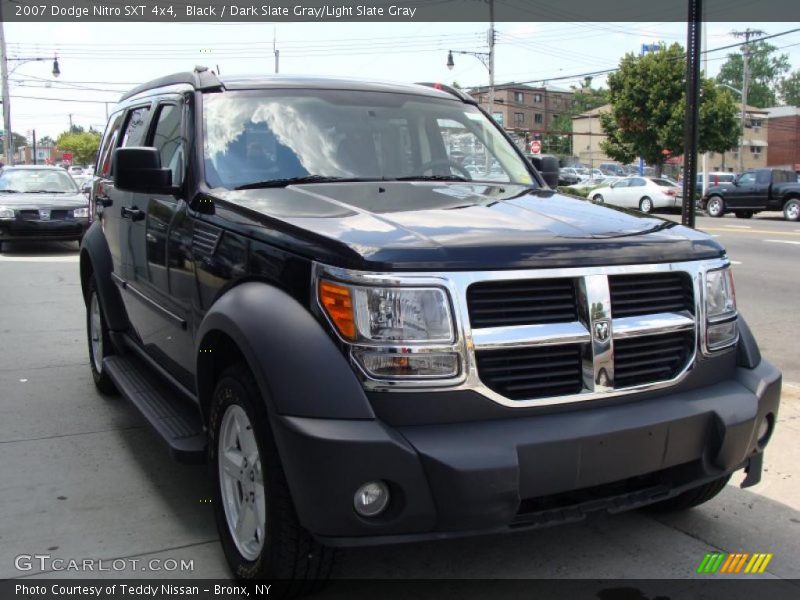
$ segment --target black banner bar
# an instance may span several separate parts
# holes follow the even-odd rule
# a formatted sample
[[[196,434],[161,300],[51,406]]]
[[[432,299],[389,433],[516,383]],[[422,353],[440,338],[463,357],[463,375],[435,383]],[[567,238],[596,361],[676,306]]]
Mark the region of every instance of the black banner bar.
[[[2,0],[4,20],[11,22],[80,21],[105,22],[344,22],[480,22],[489,20],[492,7],[497,22],[646,22],[687,22],[687,8],[685,0],[661,0],[656,3],[637,0],[260,0]],[[800,22],[800,2],[792,0],[706,0],[705,20],[724,22]]]

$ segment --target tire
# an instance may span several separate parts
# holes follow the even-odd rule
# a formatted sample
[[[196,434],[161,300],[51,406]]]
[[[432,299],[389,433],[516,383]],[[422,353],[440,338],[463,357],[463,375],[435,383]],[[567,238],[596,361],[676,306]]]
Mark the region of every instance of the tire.
[[[604,202],[603,196],[600,194],[598,194],[594,196],[593,195],[592,200],[593,202],[599,204],[603,204]]]
[[[87,318],[87,334],[90,368],[95,385],[100,392],[106,395],[112,395],[117,393],[116,387],[102,367],[102,360],[108,356],[116,354],[109,335],[105,317],[97,290],[95,278],[92,274],[88,282]]]
[[[647,507],[650,510],[658,512],[676,512],[686,510],[700,505],[710,500],[716,496],[724,489],[732,475],[727,475],[700,486],[686,491],[674,497],[656,503]]]
[[[752,218],[754,214],[753,211],[747,210],[743,210],[745,211],[735,211],[735,215],[737,218],[744,219],[748,219]]]
[[[225,370],[218,379],[212,400],[209,419],[209,455],[214,486],[214,507],[217,526],[225,555],[234,576],[241,580],[264,579],[285,581],[287,586],[281,593],[291,596],[317,590],[329,576],[333,566],[335,551],[318,543],[299,523],[270,428],[265,403],[249,370],[244,365],[236,365]],[[253,535],[236,535],[236,518],[244,512],[248,520],[247,532],[254,526]],[[231,465],[238,473],[223,474],[224,464]],[[226,454],[232,457],[232,461],[225,463],[222,459]]]
[[[653,212],[654,208],[652,200],[648,197],[645,197],[640,200],[639,209],[642,213],[649,214]]]
[[[718,218],[723,217],[725,213],[725,206],[724,201],[721,197],[717,196],[711,196],[706,203],[706,210],[707,214],[711,217]]]
[[[788,200],[785,204],[783,210],[785,220],[790,221],[796,221],[800,220],[800,199],[794,198]]]

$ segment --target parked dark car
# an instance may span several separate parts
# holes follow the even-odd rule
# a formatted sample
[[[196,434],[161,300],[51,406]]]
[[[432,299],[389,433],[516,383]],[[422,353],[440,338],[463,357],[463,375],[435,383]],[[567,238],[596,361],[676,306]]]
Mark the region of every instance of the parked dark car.
[[[331,569],[334,548],[527,530],[655,504],[668,511],[699,505],[722,491],[734,471],[745,469],[744,487],[756,484],[778,410],[782,374],[759,354],[756,342],[736,308],[729,260],[718,240],[663,219],[595,205],[554,191],[504,132],[470,96],[444,85],[408,85],[294,77],[220,78],[205,69],[148,82],[123,96],[103,134],[93,191],[97,217],[84,239],[80,259],[91,373],[100,392],[119,391],[134,404],[179,459],[211,462],[214,506],[222,547],[236,578],[322,578]],[[447,154],[456,146],[494,165],[479,179]],[[536,159],[555,177],[555,159]]]
[[[702,208],[712,217],[721,217],[732,211],[738,218],[751,218],[754,214],[764,211],[782,211],[787,221],[800,221],[800,184],[795,173],[787,170],[763,168],[745,171],[742,175],[736,178],[732,185],[710,186],[701,201]]]
[[[89,224],[89,203],[68,173],[61,168],[50,166],[13,166],[0,169],[0,250],[4,241],[25,240],[81,240]]]

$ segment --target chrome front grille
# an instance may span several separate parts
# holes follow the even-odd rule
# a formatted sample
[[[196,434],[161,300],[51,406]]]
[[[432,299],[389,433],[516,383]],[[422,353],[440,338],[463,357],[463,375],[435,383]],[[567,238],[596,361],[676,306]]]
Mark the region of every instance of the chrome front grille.
[[[460,367],[456,377],[410,380],[375,379],[360,371],[359,375],[366,390],[394,392],[472,390],[499,404],[509,407],[548,406],[595,400],[670,387],[683,380],[693,366],[704,330],[704,286],[705,272],[730,266],[727,258],[656,264],[488,271],[366,272],[315,264],[311,279],[313,287],[322,275],[357,285],[435,287],[446,290],[452,303],[454,338],[446,343],[393,344],[393,353],[458,353]]]
[[[486,387],[508,400],[524,402],[585,394],[605,393],[674,380],[687,368],[694,356],[696,342],[695,297],[691,273],[671,271],[612,275],[594,274],[571,278],[498,281],[475,283],[467,289],[467,305],[475,347],[477,374]],[[547,298],[552,298],[553,305],[548,305]]]

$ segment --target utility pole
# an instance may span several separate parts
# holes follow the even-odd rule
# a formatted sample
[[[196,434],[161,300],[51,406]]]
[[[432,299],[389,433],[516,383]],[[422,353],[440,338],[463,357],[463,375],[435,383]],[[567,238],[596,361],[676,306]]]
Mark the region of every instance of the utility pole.
[[[36,137],[36,133],[35,129],[33,130],[32,131],[32,160],[34,165],[38,164],[37,163],[37,159],[36,152],[37,154]]]
[[[489,114],[493,120],[494,118],[495,84],[495,57],[494,52],[496,36],[494,14],[494,0],[488,0],[490,12],[490,27],[488,35],[489,49],[488,63],[489,79]]]
[[[8,75],[8,67],[7,52],[4,31],[2,9],[2,2],[0,2],[0,75],[2,79],[2,94],[4,133],[3,142],[5,162],[8,165],[13,164],[13,134],[11,130],[10,107],[10,99]]]
[[[276,27],[273,30],[273,41],[274,65],[274,73],[277,74],[279,73],[279,51],[276,46]]]
[[[73,121],[72,116],[73,116],[70,112],[69,117],[69,129],[71,133],[73,129]]]
[[[744,172],[743,161],[745,143],[746,121],[746,110],[748,97],[749,77],[749,63],[750,47],[749,43],[751,37],[761,36],[766,35],[764,31],[747,28],[745,31],[733,31],[732,35],[737,38],[744,37],[746,41],[742,47],[743,57],[743,70],[741,118],[742,135],[739,148],[738,167],[739,173]]]

